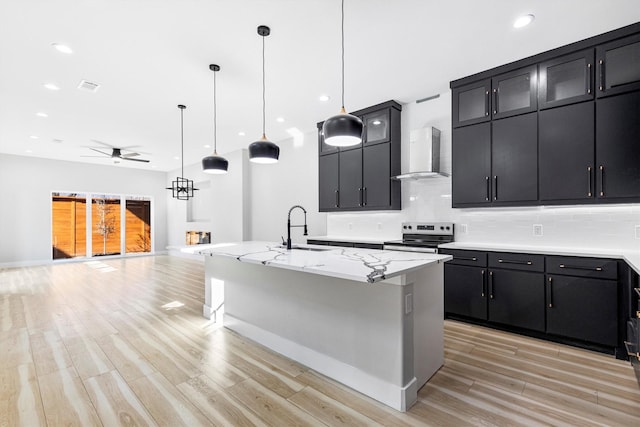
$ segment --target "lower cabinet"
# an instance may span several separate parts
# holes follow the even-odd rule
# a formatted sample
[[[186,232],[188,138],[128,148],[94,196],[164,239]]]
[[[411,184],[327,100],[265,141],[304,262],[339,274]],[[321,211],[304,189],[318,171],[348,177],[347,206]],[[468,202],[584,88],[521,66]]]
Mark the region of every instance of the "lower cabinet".
[[[445,316],[492,325],[505,326],[524,333],[529,330],[539,336],[589,348],[616,348],[624,346],[619,336],[620,324],[620,298],[621,286],[618,280],[618,264],[617,260],[591,258],[502,253],[443,249],[440,253],[453,255],[453,259],[445,264]]]

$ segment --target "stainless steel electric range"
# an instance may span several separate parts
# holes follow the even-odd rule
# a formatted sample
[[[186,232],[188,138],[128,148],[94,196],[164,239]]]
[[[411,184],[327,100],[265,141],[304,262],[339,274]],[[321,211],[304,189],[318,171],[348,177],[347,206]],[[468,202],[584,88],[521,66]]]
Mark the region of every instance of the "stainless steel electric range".
[[[454,241],[454,224],[446,222],[404,222],[402,225],[402,240],[388,241],[384,243],[384,250],[392,250],[416,252],[431,253],[437,253],[437,249],[438,245]]]

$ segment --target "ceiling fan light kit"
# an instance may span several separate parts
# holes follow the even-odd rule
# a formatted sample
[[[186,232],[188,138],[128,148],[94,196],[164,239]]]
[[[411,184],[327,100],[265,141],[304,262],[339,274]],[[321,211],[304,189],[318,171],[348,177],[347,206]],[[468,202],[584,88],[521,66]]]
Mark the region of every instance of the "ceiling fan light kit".
[[[228,161],[223,157],[218,155],[217,150],[217,135],[216,92],[216,72],[220,71],[220,66],[215,64],[210,64],[209,67],[212,72],[213,70],[213,102],[214,146],[214,152],[213,154],[202,159],[203,172],[210,174],[226,174],[228,171]]]
[[[322,131],[325,144],[332,146],[345,147],[358,145],[362,142],[363,124],[361,119],[353,115],[347,113],[344,106],[344,60],[345,56],[344,51],[344,0],[342,0],[341,15],[341,49],[342,53],[341,57],[342,65],[341,71],[342,95],[342,105],[340,113],[325,120]]]
[[[249,160],[254,163],[260,163],[265,164],[274,163],[278,162],[280,149],[276,144],[267,139],[265,129],[265,107],[266,103],[265,90],[265,39],[270,33],[270,28],[267,26],[261,25],[257,27],[257,32],[262,38],[262,116],[262,136],[260,140],[254,142],[249,145]]]
[[[199,189],[194,188],[194,182],[184,177],[184,152],[183,129],[183,113],[187,106],[181,105],[177,105],[181,113],[181,176],[177,177],[172,183],[172,187],[167,187],[167,189],[172,191],[172,197],[181,200],[188,200],[194,196],[194,192]]]

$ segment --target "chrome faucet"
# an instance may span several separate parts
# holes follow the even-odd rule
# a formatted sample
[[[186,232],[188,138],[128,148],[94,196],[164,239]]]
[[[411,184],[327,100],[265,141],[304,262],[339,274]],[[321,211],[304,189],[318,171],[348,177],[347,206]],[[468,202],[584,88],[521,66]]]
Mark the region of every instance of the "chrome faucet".
[[[304,207],[299,205],[295,205],[291,207],[288,213],[287,228],[287,250],[290,250],[292,248],[291,243],[291,227],[304,227],[304,231],[303,235],[306,236],[308,235],[306,217],[307,212]],[[304,225],[291,225],[291,221],[290,219],[292,211],[297,208],[301,209],[304,213]]]

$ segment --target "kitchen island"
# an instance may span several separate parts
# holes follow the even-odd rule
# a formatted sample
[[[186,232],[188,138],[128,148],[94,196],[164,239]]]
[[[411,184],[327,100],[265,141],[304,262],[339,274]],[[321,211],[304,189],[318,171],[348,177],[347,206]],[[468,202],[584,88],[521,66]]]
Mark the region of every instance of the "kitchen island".
[[[216,315],[220,308],[224,308],[223,325],[397,410],[405,411],[417,400],[417,391],[442,365],[444,359],[443,340],[443,262],[452,258],[446,255],[306,245],[287,250],[277,243],[261,242],[242,242],[198,246],[183,249],[187,252],[205,255],[205,296],[204,315],[209,318]]]

